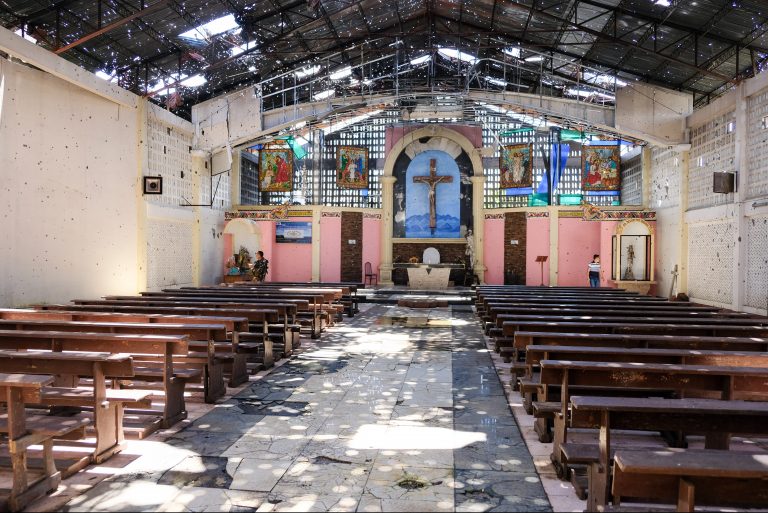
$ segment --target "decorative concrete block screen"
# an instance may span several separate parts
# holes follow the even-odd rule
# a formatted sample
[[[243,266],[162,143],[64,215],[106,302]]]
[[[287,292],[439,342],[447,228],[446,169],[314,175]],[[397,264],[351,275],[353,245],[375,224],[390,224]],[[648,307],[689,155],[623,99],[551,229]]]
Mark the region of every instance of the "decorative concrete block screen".
[[[695,127],[691,131],[691,145],[689,173],[688,210],[693,209],[731,203],[733,202],[733,194],[713,193],[713,172],[734,172],[735,140],[735,110],[718,116],[706,123]]]
[[[758,94],[748,98],[747,107],[748,118],[747,123],[747,156],[748,180],[741,190],[750,199],[768,196],[768,88]]]
[[[649,207],[659,209],[674,207],[679,206],[680,202],[681,181],[682,173],[680,154],[676,150],[663,147],[653,147],[651,151],[652,153],[652,163]]]
[[[149,219],[147,223],[147,287],[152,290],[177,285],[191,285],[193,281],[193,245],[194,227],[193,223],[164,220],[165,219]]]
[[[622,158],[621,167],[621,175],[622,179],[621,190],[621,199],[623,205],[642,205],[642,152],[638,147],[637,153],[626,158]]]
[[[689,273],[689,287],[688,294],[698,300],[704,300],[730,306],[733,302],[734,247],[735,243],[735,223],[725,221],[716,223],[694,224],[689,227],[688,245]]]
[[[151,109],[148,114],[148,176],[163,176],[163,194],[155,196],[145,196],[145,199],[155,204],[167,206],[178,206],[186,201],[196,204],[198,199],[194,192],[193,182],[192,159],[190,152],[192,142],[192,134],[171,126],[153,116]]]
[[[750,307],[765,310],[768,306],[768,216],[757,216],[746,219],[747,233],[746,270],[744,274],[745,284],[745,290],[744,305]]]

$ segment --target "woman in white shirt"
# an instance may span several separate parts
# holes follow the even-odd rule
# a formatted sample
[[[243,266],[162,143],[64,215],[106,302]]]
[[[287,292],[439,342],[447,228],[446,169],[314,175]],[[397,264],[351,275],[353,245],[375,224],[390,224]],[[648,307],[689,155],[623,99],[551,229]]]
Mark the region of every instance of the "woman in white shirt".
[[[592,262],[588,263],[588,275],[589,279],[590,287],[594,288],[598,288],[600,285],[600,257],[598,254],[594,254]]]

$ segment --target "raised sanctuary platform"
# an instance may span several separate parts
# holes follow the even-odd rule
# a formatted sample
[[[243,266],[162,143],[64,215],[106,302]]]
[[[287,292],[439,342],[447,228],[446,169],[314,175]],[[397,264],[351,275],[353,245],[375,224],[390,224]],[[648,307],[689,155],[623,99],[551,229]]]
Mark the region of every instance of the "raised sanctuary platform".
[[[407,302],[410,301],[420,302],[427,301],[433,301],[438,302],[442,305],[458,306],[462,305],[471,306],[472,302],[472,289],[468,287],[454,287],[444,290],[421,290],[413,289],[403,286],[396,286],[384,288],[367,288],[358,290],[358,297],[361,302],[384,304],[397,304],[401,301]]]

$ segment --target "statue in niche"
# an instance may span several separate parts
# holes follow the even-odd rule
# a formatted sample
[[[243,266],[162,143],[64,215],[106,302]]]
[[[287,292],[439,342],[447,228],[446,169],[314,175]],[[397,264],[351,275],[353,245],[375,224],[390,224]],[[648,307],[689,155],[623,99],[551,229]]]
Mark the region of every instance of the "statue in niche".
[[[633,280],[635,279],[633,271],[633,267],[635,256],[634,247],[631,243],[627,249],[627,266],[624,273],[623,280]]]
[[[468,229],[466,236],[466,245],[465,254],[467,257],[467,262],[469,269],[474,269],[474,264],[475,252],[474,243],[475,243],[472,229]]]

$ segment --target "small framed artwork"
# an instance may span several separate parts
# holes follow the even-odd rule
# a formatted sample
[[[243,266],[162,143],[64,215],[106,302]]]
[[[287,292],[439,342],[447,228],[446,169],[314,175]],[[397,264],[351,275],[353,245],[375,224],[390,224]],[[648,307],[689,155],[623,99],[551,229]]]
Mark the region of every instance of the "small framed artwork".
[[[518,144],[502,146],[500,154],[500,188],[519,188],[532,186],[532,165],[533,159],[532,144]]]
[[[162,176],[143,176],[143,194],[162,194]]]
[[[368,148],[348,146],[339,146],[337,149],[337,185],[342,188],[361,189],[368,189]]]
[[[293,152],[289,149],[262,149],[260,152],[259,167],[259,188],[261,192],[289,192],[293,190]]]
[[[613,145],[591,145],[582,147],[582,189],[585,191],[617,191],[621,189],[620,166],[620,151],[619,146]]]

